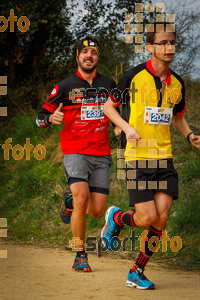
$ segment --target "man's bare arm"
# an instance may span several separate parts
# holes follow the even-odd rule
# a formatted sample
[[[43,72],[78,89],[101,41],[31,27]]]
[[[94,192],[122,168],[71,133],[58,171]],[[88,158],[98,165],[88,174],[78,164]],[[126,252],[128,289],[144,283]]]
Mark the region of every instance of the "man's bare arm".
[[[136,139],[137,140],[139,140],[141,138],[138,132],[127,122],[123,119],[117,111],[115,106],[110,97],[107,102],[104,104],[104,108],[103,108],[105,115],[107,115],[108,118],[126,134],[126,137],[127,141],[132,142]]]
[[[189,126],[188,122],[185,120],[184,116],[173,116],[172,121],[173,124],[178,132],[185,138],[187,138],[187,135],[192,131]],[[195,147],[199,149],[200,149],[200,136],[198,136],[192,133],[189,137],[190,143]]]

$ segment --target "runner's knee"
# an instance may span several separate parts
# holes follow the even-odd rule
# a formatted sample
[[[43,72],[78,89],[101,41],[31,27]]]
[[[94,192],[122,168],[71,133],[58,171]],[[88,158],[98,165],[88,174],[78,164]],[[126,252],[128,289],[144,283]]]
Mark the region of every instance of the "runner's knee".
[[[94,218],[97,218],[98,219],[103,217],[106,207],[105,208],[99,209],[94,211],[94,210],[87,209],[87,214]]]
[[[139,220],[140,226],[141,227],[148,227],[153,224],[153,223],[157,221],[157,216],[158,218],[157,214],[153,213],[149,214],[151,213],[146,213],[148,214],[139,215],[139,217],[137,219]],[[137,225],[137,220],[136,223]]]
[[[88,212],[88,214],[94,218],[100,219],[99,218],[103,217],[104,213],[105,212]]]
[[[163,226],[161,227],[165,228],[168,218],[168,213],[164,213],[160,215],[158,215],[158,219],[157,222],[159,222],[160,226]]]
[[[74,209],[78,211],[80,213],[85,213],[87,208],[87,197],[84,193],[80,193],[76,194],[77,193],[73,194]]]

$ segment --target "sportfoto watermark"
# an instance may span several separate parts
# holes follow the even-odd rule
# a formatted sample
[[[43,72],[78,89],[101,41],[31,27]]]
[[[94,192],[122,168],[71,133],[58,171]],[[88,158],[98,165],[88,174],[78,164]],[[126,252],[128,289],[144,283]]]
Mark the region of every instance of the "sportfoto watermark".
[[[181,101],[182,97],[182,93],[180,89],[176,88],[169,88],[166,82],[163,82],[160,90],[155,88],[149,88],[148,81],[145,81],[137,85],[136,89],[136,82],[131,82],[130,88],[127,88],[122,92],[117,88],[112,89],[110,92],[104,88],[93,88],[95,87],[84,89],[85,96],[83,96],[83,91],[80,89],[71,89],[69,99],[74,103],[83,103],[81,104],[87,103],[90,96],[96,96],[96,102],[97,104],[101,102],[106,102],[105,94],[106,95],[112,94],[115,99],[115,101],[121,104],[125,104],[131,94],[130,101],[132,103],[140,103],[145,105],[148,99],[149,104],[157,104],[162,98],[162,103],[165,104],[169,103],[171,105],[177,104]]]
[[[4,96],[7,95],[7,76],[0,76],[0,96]],[[0,107],[0,116],[7,116],[7,107]]]
[[[34,156],[37,160],[43,160],[46,154],[46,149],[43,145],[39,144],[34,147],[30,142],[30,138],[26,138],[26,143],[23,148],[22,146],[18,144],[13,147],[12,148],[11,142],[12,144],[12,138],[8,138],[2,146],[2,148],[4,151],[4,158],[5,160],[9,160],[9,156],[10,152],[9,150],[12,150],[12,157],[16,160],[21,160],[24,156],[24,152],[26,152],[26,160],[30,160],[30,151],[33,150]]]
[[[0,218],[0,238],[8,237],[7,236],[7,219],[5,218]],[[7,258],[7,250],[0,250],[0,259],[3,258]]]
[[[139,141],[135,140],[132,144],[133,149],[131,149],[126,152],[126,149],[117,149],[117,179],[127,180],[126,185],[127,183],[127,189],[140,190],[152,189],[159,190],[167,189],[167,180],[160,180],[142,181],[137,178],[136,173],[136,169],[166,169],[168,165],[166,157],[167,157],[167,149],[157,149],[157,139],[142,139]],[[148,160],[137,160],[136,153],[136,148],[142,148],[146,147],[148,151]],[[124,156],[125,152],[127,156],[127,162]]]
[[[0,95],[7,95],[7,76],[0,76]]]
[[[163,229],[161,240],[157,236],[149,238],[148,244],[149,250],[153,252],[157,252],[160,248],[162,252],[166,252],[168,245],[173,252],[178,252],[182,247],[182,241],[179,236],[175,236],[171,238],[167,235],[167,231]],[[118,252],[121,248],[122,252],[126,252],[127,244],[129,243],[130,248],[132,252],[136,251],[135,243],[138,241],[140,242],[140,251],[144,252],[145,246],[145,242],[147,242],[147,236],[148,230],[144,230],[139,237],[135,236],[135,232],[133,229],[131,232],[131,236],[121,239],[118,237],[115,239],[111,239],[109,247],[114,250],[111,251]],[[103,241],[108,245],[108,240],[103,237],[98,238],[95,236],[88,236],[85,240],[85,250],[88,252],[97,252],[97,256],[101,256],[101,252],[106,252],[108,249],[104,246]],[[83,242],[80,238],[76,237],[69,241],[69,248],[72,248],[73,252],[78,250],[83,249]]]
[[[17,20],[17,16],[14,15],[14,11],[12,8],[10,11],[10,17],[9,15],[8,20],[3,16],[0,16],[0,24],[3,23],[3,25],[0,25],[0,32],[5,32],[7,30],[8,26],[8,21],[10,22],[10,32],[14,32],[14,27],[15,23],[14,22],[17,21],[17,26],[18,28],[21,32],[25,32],[29,29],[30,25],[30,21],[29,20],[26,16],[22,16]]]
[[[149,53],[147,48],[143,52],[143,47],[144,37],[143,32],[164,32],[164,25],[158,23],[154,29],[154,24],[146,24],[144,27],[143,20],[145,14],[150,14],[155,13],[156,17],[156,22],[167,22],[166,28],[166,32],[175,32],[175,24],[174,26],[175,18],[175,14],[169,14],[165,13],[164,7],[164,3],[155,3],[157,4],[150,3],[145,4],[141,2],[139,3],[135,3],[135,13],[126,13],[125,16],[124,30],[125,34],[125,43],[131,43],[135,42],[135,53],[142,53],[144,52]],[[133,37],[135,37],[135,41],[133,41]],[[175,51],[175,45],[174,47],[174,53]],[[134,21],[134,26],[133,24]]]

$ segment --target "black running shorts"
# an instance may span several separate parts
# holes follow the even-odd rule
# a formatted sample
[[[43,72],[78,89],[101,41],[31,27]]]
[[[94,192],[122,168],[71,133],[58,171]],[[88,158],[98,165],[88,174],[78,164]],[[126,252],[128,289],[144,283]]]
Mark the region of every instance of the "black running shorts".
[[[125,170],[127,187],[129,192],[129,205],[134,207],[134,204],[150,201],[154,199],[154,193],[158,191],[163,192],[169,195],[173,196],[173,200],[178,199],[178,174],[174,168],[172,159],[161,159],[163,160],[159,160],[147,161],[149,160],[130,161],[126,162],[126,166]]]

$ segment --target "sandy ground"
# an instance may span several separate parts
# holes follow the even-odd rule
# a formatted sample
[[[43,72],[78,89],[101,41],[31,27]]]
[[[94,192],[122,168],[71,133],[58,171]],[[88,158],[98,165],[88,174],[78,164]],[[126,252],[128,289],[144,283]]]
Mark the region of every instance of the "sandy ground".
[[[22,300],[25,299],[104,299],[142,299],[146,300],[153,299],[191,299],[200,299],[200,272],[190,272],[165,269],[157,264],[150,263],[144,274],[157,285],[155,290],[141,290],[126,287],[126,278],[128,271],[132,265],[132,261],[123,259],[116,259],[105,256],[98,258],[94,255],[89,255],[89,262],[92,268],[93,272],[89,273],[78,273],[71,271],[72,264],[74,259],[74,254],[58,248],[42,248],[34,246],[23,246],[0,241],[0,250],[7,249],[7,259],[0,258],[0,299]]]

